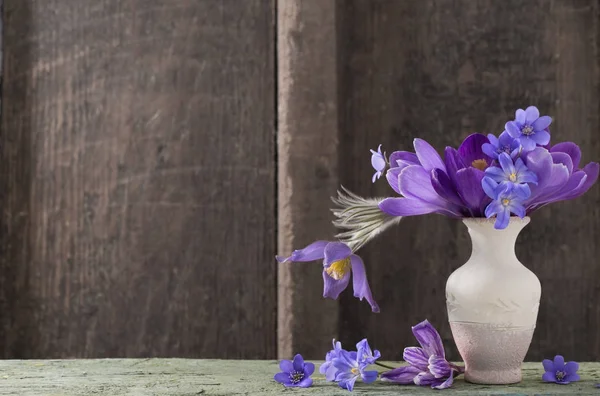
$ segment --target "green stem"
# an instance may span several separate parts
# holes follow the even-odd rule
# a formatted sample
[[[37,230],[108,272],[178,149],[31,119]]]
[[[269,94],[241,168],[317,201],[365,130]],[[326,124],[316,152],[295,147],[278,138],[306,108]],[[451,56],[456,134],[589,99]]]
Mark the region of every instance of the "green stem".
[[[388,366],[384,364],[377,362],[373,363],[384,368],[386,368],[392,370],[396,368],[389,366]]]

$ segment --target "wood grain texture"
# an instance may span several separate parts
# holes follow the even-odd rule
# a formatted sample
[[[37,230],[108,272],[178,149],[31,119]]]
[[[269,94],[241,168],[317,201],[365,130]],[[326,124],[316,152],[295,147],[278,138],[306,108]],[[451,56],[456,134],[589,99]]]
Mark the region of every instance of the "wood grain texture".
[[[8,358],[158,356],[256,358],[275,357],[276,351],[275,183],[274,2],[263,0],[227,1],[211,0],[5,0],[4,5],[4,78],[0,173],[1,233],[0,237],[1,305],[1,356]]]
[[[329,213],[330,201],[339,185],[337,166],[338,162],[337,77],[335,20],[336,0],[285,0],[278,2],[278,125],[278,156],[279,170],[278,227],[279,253],[286,255],[319,239],[331,240],[334,232]],[[280,357],[289,358],[300,351],[306,357],[321,358],[331,343],[331,339],[337,336],[338,320],[338,302],[322,298],[322,263],[282,264],[279,269],[279,290],[278,353]]]
[[[582,145],[584,160],[598,160],[600,156],[598,73],[598,5],[596,1],[577,0],[551,1],[434,0],[378,1],[354,0],[341,3],[337,13],[339,32],[338,62],[341,66],[338,76],[340,117],[339,175],[341,183],[360,195],[381,196],[394,194],[384,179],[372,186],[368,150],[382,143],[389,154],[397,149],[412,150],[412,138],[423,137],[441,151],[447,145],[458,145],[462,139],[472,132],[500,133],[516,108],[535,104],[545,113],[556,117],[552,129],[554,141],[572,140]],[[445,310],[445,283],[451,272],[466,261],[471,251],[465,227],[458,222],[438,215],[407,219],[360,252],[367,266],[372,289],[381,307],[381,314],[371,314],[367,304],[359,302],[348,293],[342,295],[340,330],[342,343],[350,346],[365,337],[389,359],[400,359],[404,347],[416,344],[409,327],[427,318],[438,327],[452,359],[460,358],[453,344]],[[584,198],[545,208],[536,213],[518,241],[517,255],[540,278],[543,289],[538,325],[528,359],[536,360],[559,353],[576,360],[596,360],[600,355],[600,341],[596,330],[600,324],[599,248],[600,232],[600,189],[596,185]]]

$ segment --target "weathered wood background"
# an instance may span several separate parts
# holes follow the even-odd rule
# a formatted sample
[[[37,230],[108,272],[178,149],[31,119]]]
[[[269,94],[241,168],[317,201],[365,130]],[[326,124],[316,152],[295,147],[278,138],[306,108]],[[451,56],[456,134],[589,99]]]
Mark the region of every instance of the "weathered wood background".
[[[444,289],[448,274],[467,260],[471,246],[461,223],[438,216],[408,219],[361,251],[381,313],[376,315],[347,291],[338,302],[323,300],[319,263],[277,267],[273,256],[333,235],[328,197],[342,184],[363,196],[392,194],[384,179],[372,186],[369,150],[382,143],[387,151],[410,149],[413,137],[421,136],[441,150],[475,131],[498,133],[515,108],[535,104],[555,118],[553,139],[580,142],[586,160],[600,159],[599,1],[591,0],[3,0],[3,70],[0,159],[0,356],[7,358],[120,357],[170,356],[240,358],[273,358],[299,352],[310,358],[322,358],[334,336],[349,345],[365,337],[389,359],[400,359],[402,348],[415,343],[409,327],[427,317],[439,327],[452,359],[458,359],[446,321]],[[519,239],[517,255],[538,275],[544,287],[539,321],[529,360],[562,353],[570,360],[600,359],[600,261],[600,189],[597,185],[583,198],[541,209]]]

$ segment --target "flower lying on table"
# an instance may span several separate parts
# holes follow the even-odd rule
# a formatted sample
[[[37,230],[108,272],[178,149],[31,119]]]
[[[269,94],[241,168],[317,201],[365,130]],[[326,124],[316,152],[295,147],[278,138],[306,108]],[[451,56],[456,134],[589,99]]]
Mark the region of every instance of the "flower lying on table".
[[[571,361],[566,364],[562,355],[556,355],[553,361],[546,359],[542,362],[545,372],[542,377],[543,381],[548,382],[554,382],[558,384],[568,384],[571,382],[579,381],[580,377],[577,373],[579,366],[578,362]]]
[[[342,348],[340,342],[333,341],[333,345],[334,349],[328,352],[326,356],[326,361],[320,368],[321,374],[326,374],[326,381],[336,381],[341,388],[352,391],[355,383],[359,377],[366,383],[370,383],[376,380],[378,372],[374,370],[370,371],[365,369],[370,365],[374,363],[380,356],[379,350],[372,351],[366,339],[364,339],[356,345],[357,351],[347,351]]]
[[[282,371],[274,376],[274,380],[282,384],[287,387],[299,387],[306,388],[312,385],[313,381],[310,377],[313,373],[315,368],[314,364],[309,362],[304,362],[303,358],[300,354],[296,354],[292,361],[288,360],[282,360],[280,363],[280,368]]]

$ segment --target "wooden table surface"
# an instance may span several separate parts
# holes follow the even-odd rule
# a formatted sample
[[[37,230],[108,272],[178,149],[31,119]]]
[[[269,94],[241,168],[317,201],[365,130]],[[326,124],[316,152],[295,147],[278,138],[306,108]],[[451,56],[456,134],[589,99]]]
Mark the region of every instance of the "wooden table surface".
[[[292,396],[311,395],[346,395],[351,394],[332,383],[328,383],[316,370],[313,387],[306,389],[287,389],[272,380],[273,375],[278,372],[278,363],[273,361],[196,360],[179,359],[106,359],[102,360],[56,360],[0,361],[0,395],[94,395],[119,396],[152,395],[181,396],[204,395],[288,395]],[[435,391],[427,387],[400,386],[378,381],[372,384],[357,383],[353,394],[388,395],[430,394],[439,393],[457,395],[532,395],[536,394],[551,395],[581,394],[600,395],[600,390],[593,386],[600,381],[600,363],[583,363],[580,370],[582,381],[568,385],[545,384],[541,380],[542,368],[540,363],[525,363],[524,368],[524,381],[519,384],[508,386],[484,386],[465,383],[461,375],[450,390]]]

